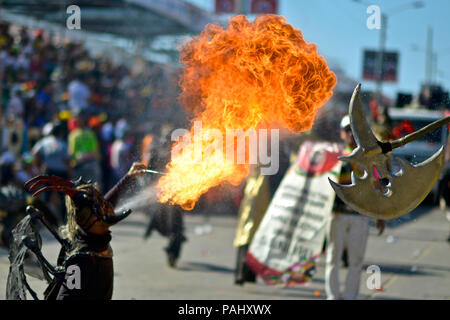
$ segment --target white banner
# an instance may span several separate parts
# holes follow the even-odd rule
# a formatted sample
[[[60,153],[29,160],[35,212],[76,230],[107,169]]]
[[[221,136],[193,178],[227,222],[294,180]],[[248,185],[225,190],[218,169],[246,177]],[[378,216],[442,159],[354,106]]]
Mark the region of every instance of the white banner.
[[[337,181],[341,166],[341,162],[336,159],[343,152],[338,144],[312,142],[308,141],[301,146],[297,162],[292,165],[286,174],[277,190],[251,243],[247,257],[247,264],[268,283],[289,282],[303,283],[310,275],[306,274],[312,268],[314,259],[320,255],[322,248],[335,197],[335,193],[329,183],[328,178]]]

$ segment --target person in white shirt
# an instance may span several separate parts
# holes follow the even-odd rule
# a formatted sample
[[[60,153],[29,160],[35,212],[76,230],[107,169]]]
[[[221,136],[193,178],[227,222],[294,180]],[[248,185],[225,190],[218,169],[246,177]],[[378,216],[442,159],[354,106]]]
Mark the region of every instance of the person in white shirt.
[[[68,87],[69,95],[69,106],[73,111],[77,109],[82,110],[86,109],[89,105],[89,100],[91,93],[87,85],[83,82],[84,78],[84,74],[79,74],[77,78],[69,83]]]
[[[328,300],[352,300],[357,299],[359,293],[361,273],[369,232],[369,218],[358,213],[349,207],[338,197],[336,197],[331,218],[327,236],[325,279],[325,289]],[[340,135],[345,145],[346,153],[349,153],[357,147],[350,125],[350,119],[347,114],[342,120],[340,124]],[[355,168],[350,163],[345,162],[340,172],[339,181],[340,184],[351,184],[351,171],[356,170],[355,174],[358,176],[362,173]],[[349,263],[343,293],[340,289],[339,272],[343,252],[345,247],[347,248],[348,262]],[[385,226],[384,220],[376,220],[376,226],[379,231],[379,236],[383,233]]]

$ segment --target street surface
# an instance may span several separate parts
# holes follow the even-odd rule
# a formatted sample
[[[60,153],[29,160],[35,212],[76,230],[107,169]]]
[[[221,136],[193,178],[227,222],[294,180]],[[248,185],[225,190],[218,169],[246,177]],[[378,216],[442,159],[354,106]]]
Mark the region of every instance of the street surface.
[[[237,223],[236,216],[212,216],[207,222],[202,215],[186,215],[185,222],[188,241],[184,245],[178,267],[174,269],[168,267],[164,250],[167,240],[155,231],[147,242],[142,238],[148,218],[143,214],[136,213],[112,228],[113,240],[115,278],[113,299],[129,300],[134,299],[217,300],[240,299],[268,300],[283,299],[325,299],[324,290],[324,257],[319,258],[317,272],[312,282],[308,286],[286,288],[266,285],[259,279],[257,283],[234,286],[233,275],[236,258],[236,251],[232,244]],[[406,216],[389,223],[383,235],[378,238],[376,229],[372,225],[362,273],[360,299],[450,299],[450,243],[447,242],[450,226],[444,215],[437,207],[422,206]],[[369,275],[365,269],[370,265],[378,265],[381,269],[382,290],[367,289],[366,280]],[[5,299],[5,292],[9,263],[6,249],[0,249],[0,299]],[[48,234],[44,236],[44,254],[51,262],[55,262],[59,246]],[[41,294],[46,286],[44,282],[28,277],[31,287]],[[346,270],[342,268],[340,281],[343,283]]]

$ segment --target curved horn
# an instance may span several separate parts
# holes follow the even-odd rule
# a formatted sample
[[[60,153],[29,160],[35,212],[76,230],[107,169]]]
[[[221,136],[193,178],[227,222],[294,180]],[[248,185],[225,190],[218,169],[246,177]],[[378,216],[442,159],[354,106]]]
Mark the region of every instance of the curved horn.
[[[104,222],[111,226],[119,222],[124,219],[131,214],[132,210],[130,209],[128,209],[119,214],[117,214],[113,216],[105,216],[103,219]]]
[[[30,192],[34,191],[35,190],[42,185],[47,184],[55,186],[72,187],[72,183],[69,181],[60,181],[52,179],[42,179],[40,180],[39,180],[33,184],[28,188]]]
[[[69,187],[63,186],[46,186],[33,193],[32,196],[35,197],[42,193],[43,192],[49,191],[53,191],[62,192],[73,198],[78,192],[77,190]]]
[[[46,184],[59,185],[68,187],[72,187],[73,183],[70,181],[54,175],[39,175],[25,182],[24,187],[26,188],[30,188],[30,192],[31,190],[36,188],[39,185]]]

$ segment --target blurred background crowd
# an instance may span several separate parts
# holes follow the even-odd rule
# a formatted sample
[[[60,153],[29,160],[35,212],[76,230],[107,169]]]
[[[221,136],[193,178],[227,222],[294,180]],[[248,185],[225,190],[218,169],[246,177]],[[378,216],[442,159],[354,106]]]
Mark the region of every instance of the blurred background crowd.
[[[106,56],[89,54],[82,42],[67,39],[40,29],[31,29],[1,21],[0,26],[0,91],[1,95],[0,118],[1,124],[0,137],[0,186],[14,185],[22,189],[25,181],[38,174],[52,174],[71,179],[82,176],[97,182],[101,191],[105,192],[125,174],[133,161],[153,161],[152,167],[160,167],[165,160],[161,158],[162,148],[170,148],[170,130],[184,116],[176,101],[176,69],[139,59],[134,60],[130,65],[115,63]],[[62,204],[56,195],[48,204],[53,211],[63,213]],[[158,159],[150,156],[157,147],[161,151]],[[180,117],[172,116],[175,109]]]

